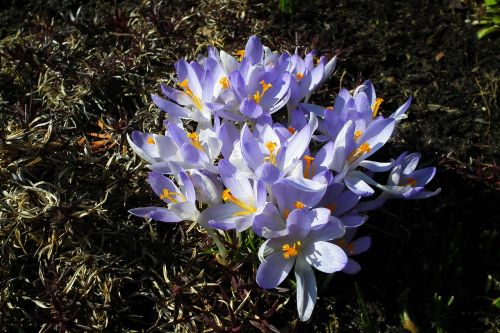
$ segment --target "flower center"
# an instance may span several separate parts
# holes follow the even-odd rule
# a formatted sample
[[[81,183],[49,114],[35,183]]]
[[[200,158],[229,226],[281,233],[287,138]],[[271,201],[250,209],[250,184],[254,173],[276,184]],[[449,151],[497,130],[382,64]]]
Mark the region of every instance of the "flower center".
[[[238,60],[241,62],[245,54],[245,50],[241,49],[239,50],[238,50],[234,53],[238,56]]]
[[[406,184],[404,181],[402,185],[404,186],[408,186],[415,187],[417,185],[417,181],[413,178],[409,177],[406,180]]]
[[[352,151],[350,155],[348,156],[347,161],[350,163],[352,163],[363,155],[363,154],[368,153],[372,150],[371,149],[368,143],[364,142],[366,143],[361,144],[359,147]]]
[[[153,137],[151,136],[150,135],[147,139],[147,143],[150,144],[155,144],[155,141]]]
[[[300,72],[295,75],[297,81],[300,81],[302,78],[303,80],[304,74]]]
[[[287,243],[282,246],[283,256],[285,259],[289,259],[291,257],[297,256],[299,250],[301,246],[301,242],[299,241],[295,241],[297,242],[293,242],[292,245],[291,245]]]
[[[256,212],[256,208],[251,205],[244,202],[237,198],[231,194],[229,189],[227,189],[222,192],[222,199],[226,202],[228,201],[241,208],[243,210],[235,213],[232,215],[237,216],[244,216],[252,214]]]
[[[264,161],[267,161],[274,165],[276,165],[276,155],[274,151],[275,151],[277,144],[274,142],[270,141],[265,144],[265,146],[269,152],[269,156],[264,158]]]
[[[259,103],[267,90],[270,88],[272,88],[272,84],[271,83],[267,83],[263,80],[262,79],[259,83],[262,87],[262,92],[256,91],[253,96],[255,103],[259,104]]]
[[[178,84],[190,98],[193,103],[198,110],[200,110],[203,108],[203,104],[200,98],[195,95],[194,94],[190,88],[187,79],[184,80]]]
[[[219,81],[220,85],[221,83],[222,89],[226,89],[229,88],[229,81],[227,77],[222,77]]]
[[[326,205],[325,204],[325,208],[329,209],[331,214],[333,214],[337,208],[337,207],[336,203],[331,203]]]
[[[299,201],[295,201],[294,206],[297,209],[303,209],[305,206],[303,202]]]
[[[200,151],[204,152],[204,150],[199,140],[199,137],[197,133],[195,132],[189,132],[191,133],[187,133],[187,137],[191,140],[191,144],[197,149]]]
[[[303,158],[306,164],[303,174],[304,178],[310,179],[310,177],[314,174],[315,168],[316,167],[312,164],[314,160],[314,158],[308,155],[305,155]]]
[[[376,98],[375,102],[374,103],[371,108],[372,110],[372,117],[375,118],[377,116],[380,105],[385,101],[381,98]]]
[[[178,203],[178,200],[174,197],[177,196],[181,198],[181,201],[186,201],[186,199],[182,193],[174,192],[169,192],[169,190],[165,188],[162,190],[162,194],[160,195],[160,199],[166,199],[172,202],[173,203]]]

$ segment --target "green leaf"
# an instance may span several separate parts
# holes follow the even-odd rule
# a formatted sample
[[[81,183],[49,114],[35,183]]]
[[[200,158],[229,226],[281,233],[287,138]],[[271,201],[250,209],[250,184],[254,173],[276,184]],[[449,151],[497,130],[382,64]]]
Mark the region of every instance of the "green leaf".
[[[489,34],[497,30],[499,30],[500,27],[495,25],[494,26],[483,28],[478,31],[477,34],[478,39],[482,39],[483,38]]]
[[[493,6],[497,5],[497,1],[495,0],[485,0],[484,2],[486,6]]]
[[[499,309],[500,309],[500,297],[496,298],[492,303],[493,305]]]

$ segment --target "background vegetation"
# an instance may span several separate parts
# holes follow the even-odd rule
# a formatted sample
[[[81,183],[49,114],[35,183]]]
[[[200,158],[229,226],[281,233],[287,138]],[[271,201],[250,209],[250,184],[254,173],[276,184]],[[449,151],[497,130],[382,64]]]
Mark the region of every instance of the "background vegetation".
[[[500,331],[498,206],[500,202],[499,139],[500,134],[498,100],[500,46],[496,32],[478,40],[473,22],[486,12],[481,2],[457,1],[293,1],[293,8],[280,11],[278,1],[106,1],[92,0],[81,6],[78,1],[12,1],[0,10],[0,328],[6,332],[82,332],[86,331],[127,332],[292,332],[496,332]],[[361,233],[373,236],[373,248],[358,258],[364,270],[355,277],[338,274],[327,284],[317,275],[324,287],[310,323],[297,323],[292,282],[277,290],[263,291],[253,282],[258,260],[250,243],[240,247],[227,267],[215,261],[211,239],[188,224],[166,225],[130,217],[126,209],[157,203],[145,181],[146,168],[127,146],[126,134],[135,129],[162,132],[162,115],[151,103],[150,94],[158,91],[160,81],[171,85],[174,75],[173,62],[182,57],[193,59],[210,45],[230,51],[239,50],[252,33],[273,49],[304,52],[314,48],[329,56],[340,56],[335,76],[314,96],[317,103],[331,104],[340,86],[351,89],[369,77],[385,102],[381,109],[387,116],[411,94],[415,100],[396,140],[382,155],[393,156],[406,150],[422,152],[424,165],[438,165],[438,172],[432,186],[442,188],[441,195],[423,202],[393,202],[372,216]],[[227,244],[236,250],[239,243]]]

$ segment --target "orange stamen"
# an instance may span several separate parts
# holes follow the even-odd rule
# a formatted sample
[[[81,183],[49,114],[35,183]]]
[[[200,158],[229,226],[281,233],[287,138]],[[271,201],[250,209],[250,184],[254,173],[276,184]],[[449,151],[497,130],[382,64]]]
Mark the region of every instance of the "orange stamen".
[[[294,206],[297,209],[303,209],[305,206],[303,202],[299,201],[295,201]]]
[[[204,150],[199,140],[198,134],[195,132],[191,132],[186,134],[189,139],[191,139],[191,143],[194,147],[200,151],[204,152]]]
[[[241,62],[245,54],[245,50],[241,49],[239,51],[238,49],[235,53],[239,58],[238,60]]]
[[[200,98],[195,95],[194,94],[190,88],[187,79],[184,80],[178,84],[190,98],[193,103],[198,110],[200,110],[203,108],[203,104]]]
[[[274,142],[268,141],[265,145],[269,152],[269,157],[265,157],[264,160],[265,161],[269,161],[271,164],[276,165],[277,161],[276,160],[276,155],[274,152],[274,151],[276,148],[277,144]]]
[[[337,207],[336,203],[332,203],[325,205],[325,208],[329,209],[332,215],[334,213],[337,208]]]
[[[304,178],[306,178],[310,179],[310,177],[314,174],[315,168],[315,167],[312,163],[314,160],[314,158],[308,155],[306,155],[302,158],[305,160],[306,164],[303,174]],[[312,165],[312,169],[311,166],[311,164]]]
[[[222,89],[226,89],[229,88],[229,81],[227,77],[222,77],[219,81],[220,85],[221,83]]]
[[[242,201],[231,194],[229,189],[227,189],[222,192],[222,199],[226,202],[228,201],[239,207],[244,210],[234,213],[233,216],[244,216],[252,214],[256,212],[256,208],[253,206]]]
[[[372,150],[371,149],[368,143],[364,142],[366,143],[361,144],[359,147],[352,151],[350,155],[348,156],[347,161],[350,163],[352,163],[364,154],[367,153],[368,153]]]
[[[289,257],[292,257],[297,256],[299,250],[301,246],[301,242],[299,241],[292,243],[292,246],[291,246],[287,243],[282,246],[283,256],[285,259],[289,259]]]
[[[155,144],[155,142],[154,138],[150,136],[150,137],[147,138],[147,143],[150,144]]]
[[[376,98],[375,102],[374,103],[371,108],[372,110],[372,117],[375,118],[377,116],[380,105],[385,101],[381,98]]]
[[[295,134],[296,130],[296,129],[292,127],[289,127],[287,128],[288,130],[292,135]]]
[[[360,130],[356,130],[354,133],[354,140],[358,140],[361,136],[363,132]]]
[[[304,74],[299,72],[300,73],[295,74],[297,75],[295,76],[297,81],[300,81],[302,78],[303,80]]]

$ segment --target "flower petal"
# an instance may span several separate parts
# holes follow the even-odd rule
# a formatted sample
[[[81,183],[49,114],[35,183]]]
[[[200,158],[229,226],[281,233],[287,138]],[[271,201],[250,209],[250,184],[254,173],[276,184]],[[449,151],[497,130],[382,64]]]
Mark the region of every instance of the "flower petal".
[[[327,273],[331,273],[342,270],[347,262],[347,256],[343,249],[336,245],[329,242],[323,241],[318,241],[311,244],[308,248],[308,253],[303,253],[306,257],[307,262],[315,268],[323,272]]]
[[[317,297],[317,288],[315,276],[313,270],[303,257],[300,254],[297,258],[295,268],[294,270],[296,279],[297,307],[298,314],[301,321],[307,321],[310,317],[314,308]]]
[[[269,255],[260,265],[257,271],[256,280],[260,287],[265,289],[269,289],[277,287],[288,275],[295,261],[295,257],[284,258],[284,257],[281,251],[277,250]]]

